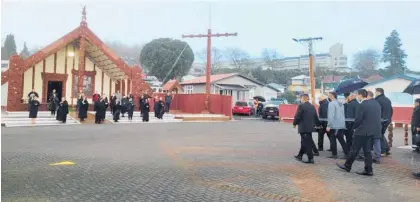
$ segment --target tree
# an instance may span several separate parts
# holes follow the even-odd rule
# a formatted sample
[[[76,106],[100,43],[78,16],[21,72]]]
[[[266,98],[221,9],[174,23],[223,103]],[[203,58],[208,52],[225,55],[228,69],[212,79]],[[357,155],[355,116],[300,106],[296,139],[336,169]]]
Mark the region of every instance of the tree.
[[[275,69],[281,67],[282,63],[281,64],[280,56],[277,52],[276,50],[272,49],[263,49],[262,53],[262,57],[266,65],[272,69]]]
[[[229,48],[227,49],[226,50],[226,56],[235,67],[241,69],[247,67],[251,65],[250,60],[250,55],[245,51],[238,48]]]
[[[221,68],[222,61],[221,61],[223,58],[223,54],[221,50],[217,48],[212,48],[211,59],[211,73],[213,74],[215,73],[217,69]],[[196,53],[195,55],[206,65],[207,65],[207,49],[203,49],[202,51]]]
[[[375,73],[380,61],[380,55],[378,51],[374,49],[368,49],[357,52],[353,57],[352,68],[357,71],[358,71],[359,75],[364,76],[371,76],[374,71]]]
[[[296,95],[293,92],[287,91],[286,92],[280,95],[279,97],[282,99],[288,100],[286,101],[290,104],[295,104],[297,99]]]
[[[12,55],[17,53],[16,50],[16,44],[14,39],[14,35],[12,34],[8,34],[6,37],[4,44],[4,47],[2,47],[2,52],[5,51],[3,52],[8,53],[4,55],[2,54],[2,60],[8,60]]]
[[[194,60],[194,54],[192,50],[189,45],[185,42],[168,38],[158,38],[160,39],[155,39],[145,45],[142,50],[140,54],[140,61],[143,67],[148,71],[151,76],[156,76],[160,81],[164,82],[175,77],[182,77],[188,74]],[[176,63],[176,61],[179,56],[179,59]],[[185,48],[184,52],[181,51]]]
[[[387,37],[384,45],[382,58],[382,62],[388,63],[388,66],[386,66],[386,70],[391,74],[395,74],[403,72],[406,68],[406,63],[405,58],[406,60],[407,55],[403,49],[402,48],[402,43],[398,33],[396,30],[393,30],[390,35],[390,36]]]
[[[30,55],[30,53],[26,45],[26,42],[24,42],[24,46],[20,53],[20,57],[21,56],[25,59],[29,57]]]

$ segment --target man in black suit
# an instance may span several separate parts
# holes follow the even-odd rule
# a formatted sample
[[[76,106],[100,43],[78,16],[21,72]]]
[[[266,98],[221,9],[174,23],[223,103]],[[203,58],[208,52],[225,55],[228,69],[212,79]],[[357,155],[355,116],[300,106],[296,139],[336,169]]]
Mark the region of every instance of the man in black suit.
[[[356,98],[356,95],[352,93],[353,94],[349,94],[346,99],[346,103],[344,104],[346,123],[345,121],[346,127],[345,135],[346,139],[346,141],[349,151],[353,142],[353,131],[354,120],[349,120],[351,119],[355,119],[356,113],[357,108],[359,104]]]
[[[373,176],[372,160],[372,156],[371,151],[372,145],[371,141],[375,134],[378,134],[381,130],[381,107],[376,101],[371,99],[367,99],[367,91],[363,89],[359,89],[357,94],[359,100],[363,100],[362,101],[358,108],[354,124],[354,141],[351,148],[350,153],[347,157],[346,163],[342,164],[337,164],[338,167],[348,172],[350,172],[353,163],[356,158],[358,151],[363,148],[365,163],[365,167],[363,172],[357,172],[357,174],[369,176]]]
[[[314,164],[312,149],[313,149],[313,145],[312,132],[314,131],[314,127],[319,125],[319,121],[315,107],[310,103],[308,101],[310,97],[306,94],[301,95],[301,103],[298,107],[297,111],[294,118],[293,127],[295,128],[298,124],[298,131],[301,136],[301,147],[299,153],[295,158],[300,161],[307,163]],[[305,152],[308,157],[308,161],[302,161],[302,157]]]
[[[376,88],[375,91],[376,96],[375,99],[379,104],[381,108],[382,129],[381,134],[382,134],[381,143],[381,153],[386,155],[390,155],[390,150],[387,139],[386,140],[385,134],[386,130],[387,130],[392,118],[393,112],[392,104],[390,100],[384,95],[384,90],[381,88]]]
[[[327,133],[326,128],[327,128],[328,108],[329,102],[326,96],[325,95],[321,95],[319,98],[319,109],[318,111],[319,115],[319,119],[324,119],[320,121],[321,128],[318,131],[318,147],[319,151],[323,151],[324,136],[326,133],[329,140],[330,140],[330,137],[329,133]],[[330,145],[331,145],[331,141],[330,141]]]

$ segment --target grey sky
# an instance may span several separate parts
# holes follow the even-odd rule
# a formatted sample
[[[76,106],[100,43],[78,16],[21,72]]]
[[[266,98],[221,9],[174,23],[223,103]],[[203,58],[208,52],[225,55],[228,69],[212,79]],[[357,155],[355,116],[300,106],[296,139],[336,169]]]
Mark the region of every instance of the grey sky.
[[[408,55],[407,62],[408,68],[415,70],[420,70],[420,25],[420,2],[310,2],[238,1],[221,1],[212,3],[212,29],[216,32],[238,32],[238,37],[214,38],[213,46],[218,48],[233,47],[238,47],[247,51],[254,57],[258,57],[263,48],[274,48],[281,54],[285,56],[293,56],[307,53],[304,47],[292,41],[291,38],[318,36],[324,37],[323,41],[315,46],[315,52],[327,52],[330,45],[339,42],[344,44],[344,50],[347,55],[351,56],[359,50],[370,48],[382,50],[384,41],[393,29],[397,29],[403,42],[403,47]],[[103,40],[114,40],[129,44],[147,42],[155,38],[164,37],[181,38],[181,34],[198,34],[207,32],[209,12],[209,2],[187,1],[70,1],[63,0],[44,1],[30,1],[4,0],[2,4],[2,38],[8,33],[14,33],[19,50],[25,40],[30,48],[35,45],[45,46],[67,33],[79,25],[81,17],[81,8],[84,3],[87,7],[87,16],[88,26]],[[195,51],[205,48],[207,40],[203,39],[185,39]]]

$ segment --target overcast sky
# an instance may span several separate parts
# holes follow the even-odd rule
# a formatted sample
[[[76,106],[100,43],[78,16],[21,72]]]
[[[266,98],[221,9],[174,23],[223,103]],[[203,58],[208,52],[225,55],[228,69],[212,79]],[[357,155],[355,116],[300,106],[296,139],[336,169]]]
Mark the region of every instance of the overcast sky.
[[[318,43],[315,47],[315,52],[327,52],[330,45],[338,42],[343,43],[345,53],[351,57],[356,51],[368,48],[374,48],[382,52],[385,39],[394,28],[399,32],[403,43],[403,47],[408,55],[407,62],[409,69],[420,70],[420,1],[402,2],[359,2],[352,1],[342,2],[298,2],[286,1],[280,2],[259,0],[251,1],[212,1],[211,12],[211,26],[214,32],[238,32],[238,37],[214,38],[212,46],[220,48],[238,47],[248,51],[254,58],[259,56],[263,48],[275,48],[282,56],[292,56],[308,53],[304,47],[292,41],[291,38],[310,37],[324,37],[323,41]],[[79,25],[81,18],[81,9],[83,4],[87,6],[87,17],[88,27],[103,40],[114,40],[129,44],[142,44],[159,37],[168,37],[181,39],[181,34],[195,34],[206,33],[209,26],[209,3],[201,1],[143,1],[111,0],[101,1],[54,0],[48,1],[36,0],[2,0],[2,39],[9,33],[13,33],[19,50],[25,40],[29,47],[37,46],[44,46],[64,35]],[[185,39],[190,44],[194,51],[198,51],[206,47],[206,39]]]

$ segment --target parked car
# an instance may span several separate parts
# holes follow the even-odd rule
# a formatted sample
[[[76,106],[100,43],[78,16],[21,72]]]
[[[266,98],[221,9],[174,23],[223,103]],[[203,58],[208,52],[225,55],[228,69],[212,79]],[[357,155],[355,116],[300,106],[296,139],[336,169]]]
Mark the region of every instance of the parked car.
[[[238,114],[245,115],[251,116],[250,115],[254,114],[254,110],[252,104],[245,101],[237,101],[235,104],[235,105],[232,110],[232,114],[234,115]]]
[[[279,101],[275,100],[273,101],[269,101],[263,108],[262,113],[262,117],[263,119],[267,119],[269,117],[273,119],[278,118],[279,116],[279,105],[283,103],[279,103]]]

